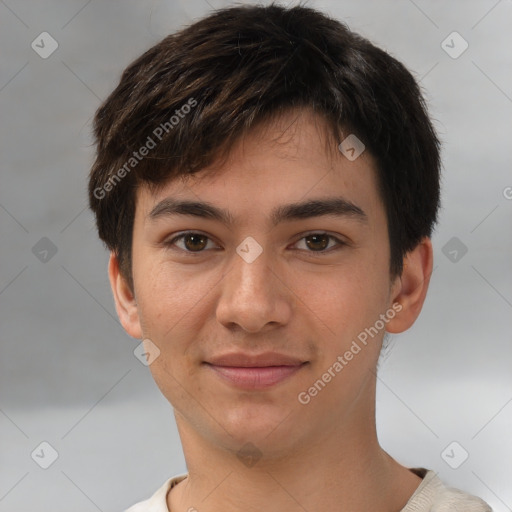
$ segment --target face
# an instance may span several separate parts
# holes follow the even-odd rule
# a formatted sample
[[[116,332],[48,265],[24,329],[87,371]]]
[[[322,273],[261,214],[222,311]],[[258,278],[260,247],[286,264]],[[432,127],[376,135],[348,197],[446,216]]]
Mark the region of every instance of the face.
[[[258,446],[287,447],[341,426],[357,428],[354,422],[368,420],[367,410],[371,401],[372,380],[388,319],[398,314],[392,307],[395,289],[389,273],[390,252],[384,207],[378,194],[374,163],[367,151],[351,162],[344,154],[327,152],[321,120],[304,111],[287,114],[274,123],[255,129],[234,147],[228,160],[195,176],[168,183],[155,194],[144,188],[138,191],[133,237],[134,310],[124,326],[132,336],[151,340],[160,352],[150,367],[154,379],[184,425],[188,425],[217,446],[232,447],[251,441]],[[271,361],[251,360],[258,368],[235,369],[212,365],[221,355],[238,354],[249,357],[271,353]],[[239,362],[227,361],[227,366],[244,366]],[[273,360],[280,368],[268,369]]]

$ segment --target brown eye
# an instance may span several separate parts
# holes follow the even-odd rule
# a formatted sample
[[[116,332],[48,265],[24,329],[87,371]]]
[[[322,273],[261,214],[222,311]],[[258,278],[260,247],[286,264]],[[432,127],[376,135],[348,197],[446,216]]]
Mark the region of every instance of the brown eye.
[[[324,234],[313,234],[305,237],[307,247],[308,247],[314,251],[320,251],[325,249],[329,244],[330,235]]]
[[[203,250],[206,247],[208,238],[204,235],[196,233],[190,234],[183,235],[184,244],[187,249],[194,252]]]
[[[297,248],[311,254],[318,253],[318,256],[326,255],[344,247],[348,244],[337,237],[324,232],[319,232],[317,233],[313,233],[304,236],[295,244]]]
[[[212,247],[208,245],[213,243],[209,237],[199,232],[185,232],[164,243],[167,248],[174,249],[177,247],[178,249],[187,253],[198,253],[205,252],[204,250]]]

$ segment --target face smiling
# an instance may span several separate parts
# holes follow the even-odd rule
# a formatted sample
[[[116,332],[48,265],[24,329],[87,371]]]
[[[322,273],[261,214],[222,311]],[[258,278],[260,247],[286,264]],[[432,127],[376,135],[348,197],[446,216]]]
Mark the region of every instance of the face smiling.
[[[372,409],[374,378],[384,328],[352,356],[308,404],[298,401],[299,394],[311,388],[334,363],[350,349],[354,340],[391,308],[400,286],[400,278],[391,283],[389,271],[390,252],[385,211],[378,194],[373,160],[367,151],[352,162],[340,153],[327,152],[321,120],[307,111],[289,113],[275,122],[253,130],[231,150],[229,159],[207,173],[172,181],[153,194],[146,187],[138,190],[133,236],[132,256],[135,297],[131,296],[117,270],[115,258],[111,258],[110,275],[119,316],[130,336],[151,339],[161,353],[149,367],[159,388],[175,409],[180,429],[192,429],[217,446],[235,451],[248,440],[270,453],[287,450],[301,442],[317,439],[328,431],[354,428],[368,421]],[[266,366],[277,363],[281,368],[228,369],[220,366]],[[240,353],[242,359],[221,361],[215,358]],[[386,324],[389,331],[396,319]]]

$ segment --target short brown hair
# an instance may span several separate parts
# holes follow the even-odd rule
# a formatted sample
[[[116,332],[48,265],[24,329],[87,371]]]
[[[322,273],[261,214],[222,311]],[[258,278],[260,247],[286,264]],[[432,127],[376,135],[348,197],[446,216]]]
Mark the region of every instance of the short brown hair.
[[[428,115],[418,84],[409,71],[397,60],[339,22],[313,9],[300,6],[288,8],[273,4],[268,6],[245,6],[222,9],[167,37],[148,50],[126,68],[118,85],[97,111],[94,120],[94,133],[98,153],[89,177],[89,204],[95,215],[100,238],[119,259],[121,273],[133,289],[131,251],[136,191],[141,184],[156,188],[181,175],[192,174],[204,168],[229,151],[235,141],[258,123],[269,120],[291,108],[311,108],[328,122],[334,140],[341,142],[343,134],[353,133],[363,142],[377,164],[378,186],[386,211],[390,244],[390,274],[401,275],[403,258],[425,236],[430,236],[437,219],[440,197],[440,144]]]

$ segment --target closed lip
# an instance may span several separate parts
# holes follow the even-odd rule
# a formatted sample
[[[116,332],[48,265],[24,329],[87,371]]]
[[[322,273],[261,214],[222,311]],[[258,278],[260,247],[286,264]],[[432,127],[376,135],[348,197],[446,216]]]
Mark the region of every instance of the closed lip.
[[[306,362],[298,358],[291,356],[274,352],[267,352],[259,354],[238,353],[230,353],[217,356],[208,359],[205,363],[216,366],[235,367],[239,368],[244,367],[248,368],[252,367],[257,368],[275,366],[299,366]]]

